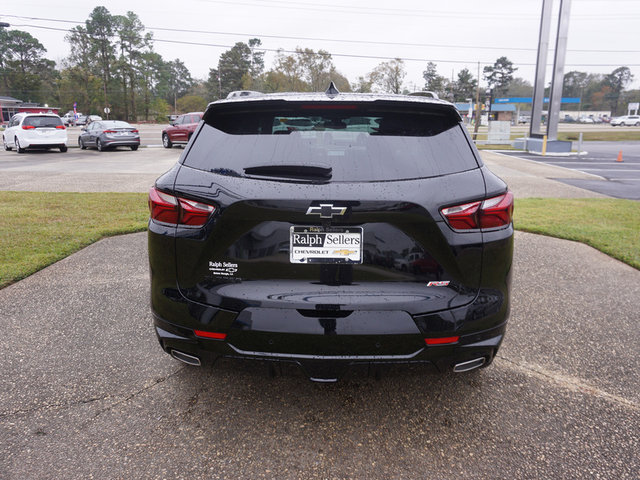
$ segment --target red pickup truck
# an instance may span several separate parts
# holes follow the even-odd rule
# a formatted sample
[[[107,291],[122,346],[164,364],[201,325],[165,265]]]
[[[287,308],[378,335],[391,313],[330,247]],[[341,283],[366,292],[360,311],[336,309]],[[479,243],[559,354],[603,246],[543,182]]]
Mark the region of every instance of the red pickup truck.
[[[175,144],[186,144],[190,139],[192,134],[195,130],[203,115],[203,112],[192,112],[181,115],[166,128],[162,132],[162,143],[165,148],[171,148]]]

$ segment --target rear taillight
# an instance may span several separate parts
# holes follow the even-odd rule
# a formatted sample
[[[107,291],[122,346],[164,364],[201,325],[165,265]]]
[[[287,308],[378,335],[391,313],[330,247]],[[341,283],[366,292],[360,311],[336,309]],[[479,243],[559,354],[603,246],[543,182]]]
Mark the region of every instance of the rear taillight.
[[[150,189],[148,204],[149,202],[150,215],[151,219],[159,222],[173,224],[177,224],[179,219],[179,212],[178,199],[175,197],[159,191],[155,187]]]
[[[67,128],[63,125],[57,125],[55,128],[57,129],[64,130]]]
[[[509,191],[502,195],[484,200],[463,204],[442,209],[441,212],[451,227],[456,230],[487,229],[499,228],[509,225],[512,221],[514,197],[512,193]]]
[[[480,227],[485,229],[502,227],[510,224],[512,220],[514,204],[514,196],[509,190],[508,192],[500,196],[485,200],[482,205],[480,211]]]
[[[35,129],[37,127],[30,125],[22,125],[22,129],[27,130]]]
[[[139,130],[135,129],[131,130],[131,133],[139,133]]]
[[[201,226],[205,224],[209,218],[215,211],[214,206],[191,200],[174,196],[160,191],[153,187],[149,193],[149,206],[151,219],[158,222],[177,225],[196,226]]]
[[[104,130],[103,133],[117,133],[117,131],[113,130]]]
[[[186,199],[180,198],[178,199],[181,211],[180,223],[184,225],[196,226],[200,226],[204,225],[210,216],[215,210],[214,206]]]

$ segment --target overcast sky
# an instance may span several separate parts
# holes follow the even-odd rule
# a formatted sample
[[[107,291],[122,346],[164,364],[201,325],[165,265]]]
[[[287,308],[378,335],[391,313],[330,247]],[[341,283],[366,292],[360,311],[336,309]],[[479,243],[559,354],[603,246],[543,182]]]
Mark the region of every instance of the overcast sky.
[[[136,13],[155,39],[154,49],[166,60],[181,59],[196,78],[206,79],[210,67],[216,67],[220,54],[238,42],[257,36],[268,50],[293,50],[297,47],[329,50],[338,70],[353,83],[380,63],[394,57],[405,58],[406,71],[405,88],[420,90],[424,84],[422,73],[428,60],[437,63],[439,73],[449,78],[465,67],[477,75],[478,65],[492,64],[499,56],[507,56],[518,69],[516,75],[533,82],[542,0],[486,0],[410,1],[354,0],[349,2],[334,0],[216,0],[133,1],[111,0],[107,4],[89,0],[21,0],[3,3],[0,20],[10,23],[13,28],[27,31],[40,40],[47,50],[47,57],[60,62],[69,52],[68,44],[64,40],[65,32],[51,29],[69,29],[75,24],[52,20],[63,20],[83,23],[96,5],[105,5],[112,14],[124,14],[130,10]],[[573,70],[607,74],[619,66],[629,66],[635,76],[632,87],[640,88],[640,0],[572,0],[565,72]],[[266,68],[270,68],[275,53],[266,53]],[[199,30],[207,33],[192,33],[159,29]],[[196,43],[208,45],[177,44],[171,41]],[[35,17],[46,20],[19,18],[14,16]],[[550,45],[554,45],[555,25]],[[554,6],[556,11],[561,0],[556,0]]]

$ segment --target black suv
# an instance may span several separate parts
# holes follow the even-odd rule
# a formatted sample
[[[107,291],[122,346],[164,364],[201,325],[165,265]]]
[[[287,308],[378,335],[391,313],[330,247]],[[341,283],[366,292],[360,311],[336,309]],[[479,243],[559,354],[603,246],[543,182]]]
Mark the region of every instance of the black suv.
[[[417,363],[460,372],[486,366],[493,360],[503,338],[509,312],[513,241],[513,197],[504,183],[484,166],[453,105],[436,99],[394,95],[344,94],[331,90],[326,93],[257,95],[212,102],[176,166],[159,178],[150,192],[149,253],[151,272],[151,304],[157,336],[163,349],[177,359],[195,366],[222,356],[301,365],[313,381],[336,381],[348,366]]]

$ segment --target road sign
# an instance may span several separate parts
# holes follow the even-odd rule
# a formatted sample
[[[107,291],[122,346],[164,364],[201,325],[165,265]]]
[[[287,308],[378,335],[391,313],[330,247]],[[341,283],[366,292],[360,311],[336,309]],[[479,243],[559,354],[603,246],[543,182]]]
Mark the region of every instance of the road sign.
[[[111,111],[109,107],[105,107],[104,109],[104,113],[107,114],[109,114]]]

